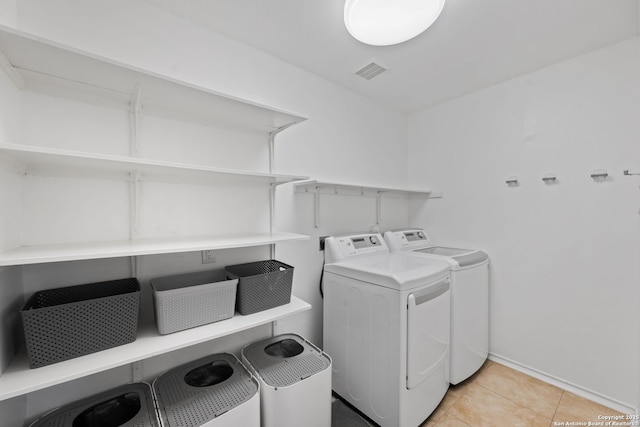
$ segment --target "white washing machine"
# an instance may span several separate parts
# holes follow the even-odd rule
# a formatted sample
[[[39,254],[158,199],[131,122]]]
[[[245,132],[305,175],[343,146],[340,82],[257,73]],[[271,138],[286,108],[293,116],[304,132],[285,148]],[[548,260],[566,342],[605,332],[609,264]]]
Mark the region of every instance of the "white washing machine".
[[[487,359],[489,346],[489,258],[487,254],[479,250],[444,247],[434,244],[423,229],[405,229],[407,230],[388,231],[384,233],[384,239],[393,253],[399,251],[419,254],[428,259],[446,261],[451,267],[451,326],[450,381],[455,385],[466,379],[478,370]]]
[[[382,427],[417,427],[432,413],[444,396],[449,386],[450,294],[449,265],[442,261],[433,260],[409,253],[390,253],[380,233],[327,237],[325,245],[323,328],[324,349],[332,358],[332,386],[336,393]]]

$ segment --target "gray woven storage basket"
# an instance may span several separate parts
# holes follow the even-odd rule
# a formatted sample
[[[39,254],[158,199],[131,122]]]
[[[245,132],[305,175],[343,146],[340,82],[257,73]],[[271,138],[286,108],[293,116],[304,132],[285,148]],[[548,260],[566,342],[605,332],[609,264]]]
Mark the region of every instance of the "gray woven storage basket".
[[[293,385],[313,375],[330,368],[331,362],[329,358],[318,349],[303,338],[295,334],[283,334],[248,345],[242,351],[242,355],[267,385],[277,388]]]
[[[160,423],[155,408],[150,386],[145,383],[131,383],[64,406],[49,413],[34,422],[30,427],[84,427],[97,426],[120,427],[159,427]]]
[[[259,386],[257,382],[244,367],[234,355],[225,353],[209,356],[175,368],[159,376],[153,383],[153,387],[157,400],[157,404],[162,422],[165,427],[193,427],[205,425],[216,418],[248,401],[259,392]]]
[[[140,287],[138,281],[134,278],[123,279],[54,289],[37,292],[27,301],[21,313],[30,367],[35,368],[70,359],[135,341],[138,322]]]
[[[151,279],[154,301],[156,324],[160,334],[167,334],[230,318],[234,315],[237,285],[238,279],[227,280],[224,270],[212,270]]]
[[[229,266],[225,268],[229,277],[239,279],[236,304],[237,311],[244,315],[254,313],[290,303],[294,267],[276,260],[266,260]]]

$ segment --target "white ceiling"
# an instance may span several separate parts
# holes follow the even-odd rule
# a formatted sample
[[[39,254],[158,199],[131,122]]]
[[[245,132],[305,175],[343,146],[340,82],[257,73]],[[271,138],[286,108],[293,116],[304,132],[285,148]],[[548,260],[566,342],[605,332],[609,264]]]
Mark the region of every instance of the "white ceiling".
[[[365,45],[351,38],[343,23],[343,0],[146,0],[151,4],[270,54],[401,111],[415,111],[535,70],[557,62],[637,35],[639,30],[639,0],[447,0],[442,14],[433,26],[415,39],[395,46],[375,47]],[[386,67],[388,71],[369,81],[353,74],[373,60]]]

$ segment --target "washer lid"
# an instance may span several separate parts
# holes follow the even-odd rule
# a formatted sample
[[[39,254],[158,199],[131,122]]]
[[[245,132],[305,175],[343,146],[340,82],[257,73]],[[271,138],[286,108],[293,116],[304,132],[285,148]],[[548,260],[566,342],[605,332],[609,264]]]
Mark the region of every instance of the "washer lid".
[[[428,248],[414,250],[414,252],[440,256],[449,258],[456,262],[460,268],[481,263],[488,259],[488,255],[484,252],[479,250],[456,248],[442,247],[436,246]]]
[[[412,289],[440,279],[447,276],[450,266],[445,262],[432,259],[416,254],[406,253],[392,253],[355,258],[336,263],[325,265],[325,271],[358,280],[398,290]]]

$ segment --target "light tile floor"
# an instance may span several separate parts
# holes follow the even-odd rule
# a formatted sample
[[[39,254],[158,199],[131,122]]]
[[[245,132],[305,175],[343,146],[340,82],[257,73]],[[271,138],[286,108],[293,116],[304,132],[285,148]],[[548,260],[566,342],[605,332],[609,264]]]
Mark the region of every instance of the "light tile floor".
[[[624,416],[623,414],[593,402],[497,363],[488,360],[476,374],[460,384],[451,387],[438,407],[420,427],[504,427],[508,426],[527,427],[548,427],[572,425],[568,422],[595,422],[604,421],[597,416],[616,415]],[[622,425],[629,425],[627,420],[621,418]]]

